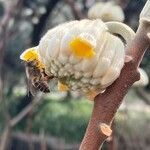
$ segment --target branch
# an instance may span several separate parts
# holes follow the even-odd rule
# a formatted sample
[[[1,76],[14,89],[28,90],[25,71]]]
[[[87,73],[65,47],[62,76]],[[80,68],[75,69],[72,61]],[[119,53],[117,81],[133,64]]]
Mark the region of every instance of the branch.
[[[11,129],[23,119],[35,106],[41,102],[42,98],[42,94],[37,94],[33,100],[32,103],[28,104],[18,115],[11,119],[9,117],[9,121],[8,119],[7,124],[4,129],[3,133],[1,137],[2,137],[0,141],[0,150],[5,150],[7,146],[9,141],[8,140],[11,134]]]
[[[19,114],[10,120],[10,126],[13,127],[23,119],[36,105],[40,103],[39,102],[42,100],[42,96],[44,95],[40,94],[37,94],[31,103],[26,106]]]
[[[122,102],[124,97],[128,91],[129,89],[135,81],[139,80],[140,76],[137,70],[138,67],[140,63],[147,48],[150,44],[149,37],[147,36],[150,31],[150,20],[149,15],[150,17],[150,11],[148,12],[150,5],[150,0],[148,0],[146,5],[143,10],[140,16],[140,24],[135,37],[131,44],[127,46],[126,51],[127,49],[128,54],[132,56],[133,60],[125,64],[123,68],[119,78],[102,94],[100,94],[95,98],[94,102],[94,106],[91,118],[88,125],[86,132],[80,147],[80,150],[98,150],[106,139],[108,137],[99,127],[102,123],[108,125],[108,130],[119,107]]]
[[[76,4],[74,0],[64,0],[67,2],[65,3],[69,3],[67,4],[71,6],[70,7],[75,18],[75,20],[79,20],[85,18],[84,14],[82,13],[80,9],[76,6]]]
[[[32,38],[31,44],[33,45],[37,45],[41,37],[42,32],[45,26],[49,16],[52,11],[56,5],[59,1],[60,0],[49,0],[45,8],[46,8],[46,13],[42,15],[39,19],[39,23],[34,25],[33,29]]]
[[[120,5],[123,9],[126,8],[129,2],[129,0],[116,0],[118,5]]]
[[[7,147],[9,143],[9,139],[11,135],[11,128],[8,126],[6,126],[1,137],[0,146],[0,150],[6,150]]]
[[[16,11],[19,12],[21,5],[23,0],[18,0],[14,2],[4,2],[4,7],[5,11],[0,23],[0,104],[2,103],[3,97],[4,81],[3,77],[5,73],[4,72],[3,62],[4,58],[4,54],[6,43],[8,39],[9,35],[10,32],[8,28],[10,20],[15,17],[15,13]]]

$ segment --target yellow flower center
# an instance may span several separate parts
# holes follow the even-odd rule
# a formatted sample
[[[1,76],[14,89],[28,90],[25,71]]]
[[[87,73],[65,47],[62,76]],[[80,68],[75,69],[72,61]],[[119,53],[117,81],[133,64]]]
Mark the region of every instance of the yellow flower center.
[[[75,56],[82,58],[90,58],[94,56],[95,54],[94,48],[93,47],[91,43],[86,40],[79,37],[78,37],[74,39],[70,42],[70,45],[71,49]]]
[[[69,89],[67,85],[63,84],[62,83],[58,81],[58,90],[61,91],[68,91]]]

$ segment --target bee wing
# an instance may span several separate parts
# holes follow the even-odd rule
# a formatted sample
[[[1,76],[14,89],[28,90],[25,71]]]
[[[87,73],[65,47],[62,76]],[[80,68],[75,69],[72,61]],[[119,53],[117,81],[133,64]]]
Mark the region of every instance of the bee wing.
[[[28,95],[30,92],[33,96],[38,95],[36,94],[40,91],[38,89],[34,87],[30,79],[28,79],[27,87]]]
[[[38,88],[37,90],[33,85],[31,80],[32,76],[31,74],[32,74],[31,68],[27,65],[27,62],[25,62],[25,69],[27,81],[27,88],[28,96],[30,92],[34,97],[38,92]]]

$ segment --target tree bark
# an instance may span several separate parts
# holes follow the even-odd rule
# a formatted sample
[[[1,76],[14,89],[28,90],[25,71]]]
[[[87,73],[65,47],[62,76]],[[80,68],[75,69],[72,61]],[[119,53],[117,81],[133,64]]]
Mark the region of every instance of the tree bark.
[[[0,150],[6,150],[9,143],[9,141],[11,134],[11,127],[10,126],[6,126],[1,137],[2,137],[0,143]]]

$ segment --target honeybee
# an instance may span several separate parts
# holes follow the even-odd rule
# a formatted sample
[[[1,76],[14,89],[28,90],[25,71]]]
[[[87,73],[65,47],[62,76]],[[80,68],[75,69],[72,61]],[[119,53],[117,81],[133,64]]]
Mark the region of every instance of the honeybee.
[[[39,63],[35,60],[31,61],[25,61],[26,77],[27,75],[28,85],[28,91],[31,92],[31,93],[33,96],[39,91],[46,93],[49,93],[50,91],[48,84],[49,80],[53,78],[53,76],[49,76],[45,73],[45,69],[43,68],[41,68],[37,67],[37,63]]]

